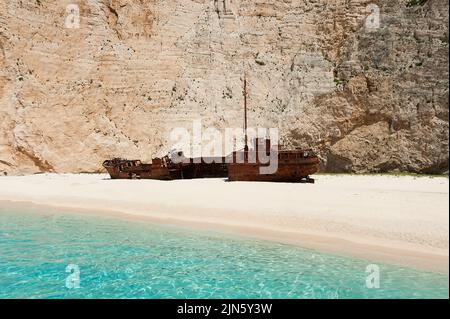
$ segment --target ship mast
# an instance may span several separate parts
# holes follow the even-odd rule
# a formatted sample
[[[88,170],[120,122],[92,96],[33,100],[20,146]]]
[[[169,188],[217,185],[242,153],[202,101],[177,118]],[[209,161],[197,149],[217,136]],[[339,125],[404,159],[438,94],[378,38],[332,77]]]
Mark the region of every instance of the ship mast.
[[[248,152],[248,145],[247,126],[247,81],[245,75],[244,78],[244,92],[243,90],[244,98],[244,126],[245,144],[244,151],[247,152]]]

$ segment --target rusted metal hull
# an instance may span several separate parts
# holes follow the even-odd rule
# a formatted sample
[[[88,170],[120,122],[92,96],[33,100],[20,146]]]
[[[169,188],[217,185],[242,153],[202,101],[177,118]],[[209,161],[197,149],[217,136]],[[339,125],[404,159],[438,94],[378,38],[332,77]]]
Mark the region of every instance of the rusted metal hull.
[[[315,182],[309,176],[317,172],[319,168],[319,159],[312,150],[283,150],[281,145],[271,145],[270,139],[260,138],[255,138],[254,149],[250,152],[248,145],[247,126],[247,82],[244,77],[244,126],[245,146],[243,151],[233,152],[230,157],[208,158],[184,158],[183,163],[172,161],[174,153],[180,158],[183,152],[172,153],[162,158],[153,159],[151,164],[143,164],[139,160],[131,161],[120,159],[114,159],[103,163],[112,179],[154,179],[163,180],[228,177],[228,181],[256,181],[279,182]],[[266,157],[276,160],[274,173],[266,174],[260,169],[266,165],[262,159]],[[254,162],[248,159],[256,157]],[[267,163],[271,166],[271,160]],[[276,157],[271,155],[276,153]]]
[[[230,164],[228,167],[228,181],[254,181],[277,182],[314,182],[309,176],[317,172],[316,165],[302,165],[302,166],[290,164],[281,165],[278,169],[276,173],[268,175],[262,174],[260,172],[260,165],[256,164]]]
[[[161,169],[141,169],[130,171],[123,171],[115,167],[106,167],[106,169],[112,179],[149,179],[168,180],[172,179],[169,171],[167,168]]]
[[[280,155],[278,165],[275,173],[271,174],[261,174],[261,168],[267,166],[259,163],[232,163],[228,165],[228,181],[253,181],[276,182],[301,182],[314,183],[314,180],[309,176],[319,171],[319,159],[314,155],[304,158],[300,157],[301,152],[290,151],[288,155],[292,158],[287,160],[283,154]]]
[[[203,159],[191,159],[186,163],[173,163],[166,159],[154,159],[151,164],[144,164],[137,160],[114,159],[103,163],[103,167],[107,170],[112,179],[145,179],[168,180],[184,179],[207,178],[212,178],[227,177],[228,173],[224,158],[215,159],[214,163],[210,157]]]
[[[186,179],[209,178],[224,178],[228,176],[228,170],[227,165],[223,162],[216,163],[204,162],[206,161],[197,162],[193,161],[193,162],[187,164],[183,164],[180,169],[176,169],[171,172],[172,179]]]
[[[264,174],[260,169],[269,164],[264,164],[259,161],[259,154],[254,162],[250,161],[249,151],[234,152],[228,157],[204,158],[187,159],[184,163],[174,163],[167,157],[153,159],[151,164],[145,164],[138,160],[133,160],[115,159],[103,162],[103,165],[110,175],[112,179],[145,179],[168,180],[186,179],[209,178],[224,178],[228,177],[228,181],[255,181],[278,182],[315,182],[309,176],[319,171],[319,158],[310,150],[305,151],[301,150],[291,150],[287,151],[277,151],[276,171],[271,174]],[[266,141],[269,149],[270,145],[269,141]]]

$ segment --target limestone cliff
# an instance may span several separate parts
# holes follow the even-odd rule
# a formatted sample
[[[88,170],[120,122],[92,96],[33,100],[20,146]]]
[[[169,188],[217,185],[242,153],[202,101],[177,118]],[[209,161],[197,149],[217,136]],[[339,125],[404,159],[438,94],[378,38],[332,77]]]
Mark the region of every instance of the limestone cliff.
[[[220,128],[242,126],[242,77],[245,71],[249,82],[249,126],[279,127],[282,141],[286,146],[310,146],[317,150],[323,160],[323,169],[329,171],[377,172],[398,171],[436,173],[448,171],[448,52],[448,0],[211,0],[0,0],[0,172],[19,174],[47,171],[62,172],[99,172],[103,160],[115,156],[148,160],[157,153],[171,148],[168,132],[174,127],[191,127],[193,120],[202,118],[202,125]]]

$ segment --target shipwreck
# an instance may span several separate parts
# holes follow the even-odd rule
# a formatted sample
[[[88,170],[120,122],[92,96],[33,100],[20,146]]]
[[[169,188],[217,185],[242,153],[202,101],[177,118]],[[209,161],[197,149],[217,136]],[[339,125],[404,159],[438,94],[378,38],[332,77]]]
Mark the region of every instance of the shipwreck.
[[[320,160],[313,150],[293,149],[284,149],[283,145],[272,144],[270,139],[260,138],[253,139],[253,148],[249,149],[247,130],[247,82],[244,78],[244,149],[235,151],[226,157],[185,158],[181,150],[175,153],[171,152],[162,158],[155,158],[149,163],[143,163],[139,160],[130,160],[118,158],[104,161],[103,166],[107,171],[112,179],[146,179],[169,180],[207,178],[226,178],[230,181],[254,181],[277,182],[299,182],[314,183],[314,179],[309,176],[319,171]],[[273,161],[268,165],[268,159]],[[269,168],[275,162],[275,167]]]

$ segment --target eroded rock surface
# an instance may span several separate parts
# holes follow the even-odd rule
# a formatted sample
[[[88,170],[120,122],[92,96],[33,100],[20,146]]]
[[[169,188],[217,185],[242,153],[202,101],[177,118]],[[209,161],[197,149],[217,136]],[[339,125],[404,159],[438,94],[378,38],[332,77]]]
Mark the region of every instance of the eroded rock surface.
[[[401,171],[431,173],[448,172],[448,0],[394,0],[390,1],[346,0],[212,0],[57,0],[0,1],[0,172],[19,174],[48,171],[61,172],[87,172],[100,171],[102,160],[117,156],[147,160],[171,148],[169,133],[173,127],[191,128],[193,120],[201,119],[204,127],[242,127],[242,78],[245,71],[249,84],[249,126],[278,127],[283,144],[292,147],[314,147],[323,159],[323,169],[328,171],[367,172]],[[80,12],[79,28],[74,28],[74,12],[67,9],[69,4],[77,4]],[[374,3],[380,10],[379,28],[372,12]]]

